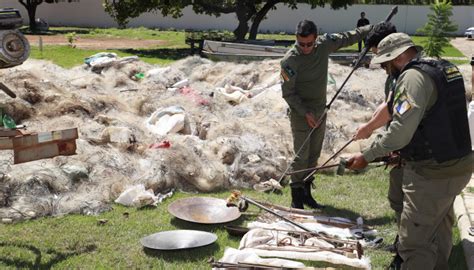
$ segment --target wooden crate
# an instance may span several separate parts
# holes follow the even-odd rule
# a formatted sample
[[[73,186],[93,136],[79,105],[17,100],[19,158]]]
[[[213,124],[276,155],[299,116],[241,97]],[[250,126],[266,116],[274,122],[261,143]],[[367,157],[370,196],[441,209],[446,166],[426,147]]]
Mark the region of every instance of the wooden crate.
[[[5,150],[9,149],[14,151],[14,164],[16,164],[63,155],[72,155],[76,154],[76,140],[78,137],[78,131],[76,127],[72,129],[61,130],[55,131],[24,134],[17,130],[10,130],[0,129],[0,150]]]

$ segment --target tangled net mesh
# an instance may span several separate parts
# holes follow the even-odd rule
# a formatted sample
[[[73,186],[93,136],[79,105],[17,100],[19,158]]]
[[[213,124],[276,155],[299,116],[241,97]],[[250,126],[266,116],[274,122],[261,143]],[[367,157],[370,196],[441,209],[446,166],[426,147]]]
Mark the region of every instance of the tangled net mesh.
[[[154,66],[138,61],[104,68],[100,74],[92,72],[86,66],[64,69],[47,61],[31,60],[18,67],[1,71],[2,80],[15,90],[19,98],[11,99],[2,93],[4,111],[32,131],[47,131],[78,127],[79,133],[77,144],[77,155],[49,159],[14,165],[11,151],[3,151],[0,161],[0,219],[21,220],[50,215],[62,215],[71,213],[94,214],[110,209],[109,205],[128,185],[141,184],[157,193],[163,193],[173,188],[193,192],[206,192],[234,188],[249,188],[259,182],[279,177],[293,158],[292,140],[286,104],[281,95],[278,61],[274,60],[241,64],[211,61],[198,57],[189,57],[165,67]],[[378,104],[383,101],[383,87],[386,75],[381,69],[362,69],[356,71],[328,114],[326,136],[321,159],[327,157],[350,139],[358,125],[368,120]],[[179,133],[156,135],[147,128],[146,121],[155,110],[177,105],[185,110],[188,129]],[[218,98],[215,89],[231,85],[250,91],[251,97],[237,104]],[[329,72],[336,82],[328,85],[328,101],[352,68],[330,63]],[[174,84],[188,78],[189,84],[186,91],[169,88]],[[369,142],[352,143],[347,152],[359,151]],[[149,147],[166,140],[170,142],[170,148]],[[146,74],[145,79],[135,79],[137,72]]]

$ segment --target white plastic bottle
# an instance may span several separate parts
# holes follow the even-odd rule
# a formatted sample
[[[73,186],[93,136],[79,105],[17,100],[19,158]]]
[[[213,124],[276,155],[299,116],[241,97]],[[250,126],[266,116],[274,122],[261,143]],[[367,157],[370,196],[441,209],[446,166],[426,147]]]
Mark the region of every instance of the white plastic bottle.
[[[469,127],[471,139],[471,146],[474,151],[474,100],[470,102],[468,109],[468,115]],[[471,90],[471,97],[474,97],[474,54],[473,56],[472,54],[470,63],[472,70],[471,85],[472,83]]]
[[[468,114],[469,126],[471,141],[473,151],[474,149],[474,101],[471,101],[468,108]]]

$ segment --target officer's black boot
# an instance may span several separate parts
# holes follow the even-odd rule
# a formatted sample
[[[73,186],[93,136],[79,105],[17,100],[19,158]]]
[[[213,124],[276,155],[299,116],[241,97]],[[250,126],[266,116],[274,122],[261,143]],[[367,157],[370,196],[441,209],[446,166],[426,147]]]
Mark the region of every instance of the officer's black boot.
[[[395,254],[395,256],[394,256],[392,261],[388,268],[388,270],[400,270],[403,262],[403,260],[399,254],[398,251],[399,237],[398,233],[392,245],[393,254],[394,252]]]
[[[306,182],[304,185],[304,197],[303,204],[309,206],[310,208],[317,209],[322,209],[326,206],[320,204],[316,202],[312,196],[311,191],[311,182]]]
[[[403,260],[399,254],[397,253],[394,257],[391,263],[388,268],[388,270],[398,270],[402,269],[402,266]]]
[[[386,250],[392,253],[396,254],[398,253],[397,246],[399,242],[399,235],[397,234],[393,243],[386,248]]]
[[[304,196],[305,198],[304,189],[301,187],[291,187],[291,194],[292,198],[291,207],[293,208],[304,209],[303,202]]]

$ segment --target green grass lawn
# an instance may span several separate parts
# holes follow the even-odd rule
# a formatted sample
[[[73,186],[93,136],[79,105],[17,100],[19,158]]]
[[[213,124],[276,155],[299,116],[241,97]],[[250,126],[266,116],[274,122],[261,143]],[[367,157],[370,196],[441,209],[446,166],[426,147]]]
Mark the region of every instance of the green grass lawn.
[[[104,51],[117,53],[121,57],[136,55],[143,61],[152,64],[166,65],[190,55],[189,46],[184,43],[184,31],[162,31],[145,28],[144,27],[138,28],[122,29],[110,28],[106,29],[94,28],[87,28],[65,27],[58,28],[52,27],[48,35],[63,35],[66,42],[65,35],[75,31],[77,38],[124,38],[138,40],[165,40],[167,44],[158,45],[153,48],[147,49],[135,48],[111,50],[90,50],[74,48],[67,46],[49,45],[45,44],[42,53],[39,49],[38,44],[31,44],[31,58],[49,60],[62,67],[69,68],[82,64],[85,58],[94,54]]]
[[[154,49],[135,49],[113,50],[87,50],[74,48],[67,46],[53,45],[55,46],[44,46],[42,53],[38,47],[33,45],[31,48],[31,58],[38,59],[48,60],[64,68],[71,68],[75,66],[83,64],[85,58],[97,53],[105,51],[117,53],[121,57],[136,55],[139,56],[142,61],[152,64],[166,65],[183,58],[189,55],[189,50],[187,49],[162,48]]]
[[[119,50],[106,50],[112,52],[116,52],[120,56],[138,55],[143,61],[152,64],[166,65],[190,55],[189,47],[185,42],[185,35],[184,31],[155,30],[142,27],[138,28],[123,29],[109,28],[107,29],[95,28],[60,27],[62,28],[51,28],[49,35],[66,35],[67,33],[76,32],[78,38],[125,38],[143,40],[165,40],[166,44],[146,49],[134,48]],[[84,58],[101,51],[102,50],[94,50],[74,49],[68,46],[53,46],[45,44],[42,54],[38,49],[37,44],[32,44],[32,58],[49,60],[65,68],[70,68],[83,63]],[[294,39],[294,35],[278,34],[258,34],[257,39],[266,39],[289,40]],[[450,45],[445,48],[443,56],[458,57],[463,57],[462,53]],[[414,36],[413,38],[416,44],[421,44],[425,37]],[[357,44],[343,49],[343,51],[357,51]],[[457,64],[463,64],[468,63],[468,60],[452,60]]]
[[[65,35],[69,33],[75,32],[78,38],[123,38],[141,40],[167,40],[167,47],[181,47],[185,46],[184,41],[184,31],[166,30],[152,29],[143,27],[122,29],[112,28],[90,28],[68,27],[51,27],[49,31],[46,35]]]
[[[177,193],[156,208],[137,209],[114,205],[113,210],[98,216],[85,216],[73,215],[57,218],[43,218],[10,225],[0,224],[0,269],[28,268],[33,269],[150,269],[209,269],[208,258],[213,257],[217,259],[222,257],[225,247],[238,247],[240,239],[227,234],[222,225],[202,225],[189,223],[172,217],[167,211],[167,205],[178,199],[193,196],[208,196],[220,198],[227,198],[229,192],[206,194],[189,194]],[[366,254],[371,258],[373,269],[383,269],[391,261],[391,254],[383,250],[395,237],[395,220],[386,198],[388,185],[387,172],[380,169],[374,169],[364,174],[339,176],[329,175],[318,175],[316,182],[317,189],[313,192],[319,201],[327,205],[325,213],[332,216],[340,216],[354,219],[361,215],[367,224],[374,226],[385,240],[383,248],[375,250],[366,249]],[[140,238],[162,230],[186,229],[201,230],[216,233],[218,237],[217,242],[207,247],[183,251],[161,252],[143,249],[139,242]],[[287,206],[290,202],[289,188],[285,188],[283,195],[263,194],[252,191],[243,191],[249,197]],[[459,233],[455,229],[454,246],[450,261],[450,269],[466,269]],[[259,211],[256,207],[250,206],[249,210],[238,220],[231,223],[235,225],[245,225],[247,221],[254,220]],[[319,267],[332,266],[325,263],[305,262],[306,265]],[[97,219],[108,219],[106,225],[98,225]],[[345,266],[340,269],[350,269]],[[128,218],[123,215],[129,213]]]

